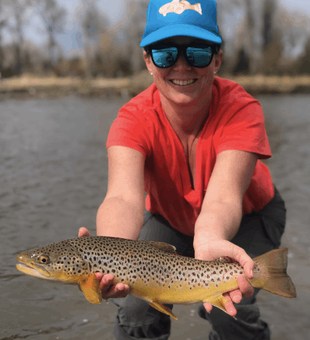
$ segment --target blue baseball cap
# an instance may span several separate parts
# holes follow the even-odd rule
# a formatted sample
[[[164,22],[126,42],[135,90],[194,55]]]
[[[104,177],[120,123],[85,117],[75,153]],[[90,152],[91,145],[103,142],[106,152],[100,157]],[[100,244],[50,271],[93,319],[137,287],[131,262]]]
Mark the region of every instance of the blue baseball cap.
[[[215,0],[150,0],[147,11],[147,22],[140,46],[144,47],[164,39],[176,36],[187,36],[201,39],[212,42],[216,44],[222,44],[222,39],[217,24],[217,5]]]

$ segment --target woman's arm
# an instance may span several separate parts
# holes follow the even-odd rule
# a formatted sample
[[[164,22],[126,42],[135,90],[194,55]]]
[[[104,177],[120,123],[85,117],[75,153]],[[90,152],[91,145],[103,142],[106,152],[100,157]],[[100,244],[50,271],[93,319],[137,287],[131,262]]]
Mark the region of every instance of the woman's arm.
[[[107,194],[97,213],[97,235],[117,237],[132,239],[138,239],[143,222],[144,202],[144,165],[145,159],[143,154],[136,150],[120,146],[112,146],[108,148],[109,177]],[[114,276],[111,274],[104,275],[96,273],[104,299],[124,297],[129,293],[130,287],[122,283],[113,284]],[[79,236],[83,236],[90,235],[86,228],[82,228],[79,231]]]
[[[108,188],[106,196],[97,213],[97,235],[104,236],[111,236],[132,239],[138,239],[143,222],[144,204],[144,164],[145,160],[143,154],[136,150],[130,148],[119,146],[110,146],[108,150],[109,169]]]
[[[195,225],[194,247],[196,258],[210,261],[224,256],[228,256],[239,262],[243,266],[246,276],[251,278],[253,274],[253,269],[254,263],[244,250],[230,242],[237,232],[242,218],[242,205],[243,197],[249,185],[254,172],[258,156],[252,153],[235,150],[228,150],[220,153],[217,157],[216,163],[205,195],[201,211]],[[254,290],[244,277],[238,278],[239,288],[229,294],[234,302],[240,302],[243,295],[247,297],[252,295]],[[236,310],[231,301],[225,306],[228,313],[232,315],[236,315]],[[204,305],[209,312],[213,307],[209,304]],[[230,297],[225,295],[226,298]]]

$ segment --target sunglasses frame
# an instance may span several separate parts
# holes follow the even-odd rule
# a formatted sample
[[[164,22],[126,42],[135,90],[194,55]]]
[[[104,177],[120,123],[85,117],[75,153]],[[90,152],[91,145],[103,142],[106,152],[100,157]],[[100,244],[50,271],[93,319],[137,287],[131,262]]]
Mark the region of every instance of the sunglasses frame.
[[[211,63],[215,54],[219,51],[220,47],[218,45],[210,44],[196,44],[188,45],[166,44],[156,44],[145,47],[145,51],[150,55],[155,66],[159,68],[168,68],[173,66],[176,62],[177,62],[182,52],[188,64],[193,67],[199,68],[203,68],[208,67]],[[211,58],[208,64],[201,66],[197,66],[193,65],[191,61],[188,58],[186,51],[188,47],[202,47],[206,48],[207,47],[211,47],[212,53]],[[157,49],[161,49],[168,48],[173,47],[177,49],[177,55],[175,60],[171,65],[167,66],[160,66],[154,61],[153,54],[153,50]]]

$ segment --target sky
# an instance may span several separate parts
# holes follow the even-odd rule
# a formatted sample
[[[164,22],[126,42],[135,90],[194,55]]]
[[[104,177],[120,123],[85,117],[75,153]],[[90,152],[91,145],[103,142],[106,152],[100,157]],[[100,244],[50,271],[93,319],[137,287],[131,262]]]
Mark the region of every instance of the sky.
[[[297,10],[299,11],[308,13],[310,16],[310,0],[279,0],[287,9],[292,10]]]

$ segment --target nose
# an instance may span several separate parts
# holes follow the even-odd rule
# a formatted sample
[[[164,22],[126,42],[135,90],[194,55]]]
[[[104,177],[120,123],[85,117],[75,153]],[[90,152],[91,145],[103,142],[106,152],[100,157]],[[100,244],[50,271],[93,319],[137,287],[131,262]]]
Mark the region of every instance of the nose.
[[[181,52],[179,57],[176,62],[173,66],[174,69],[180,71],[178,72],[186,71],[190,70],[192,67],[187,61],[184,55],[184,52]]]

